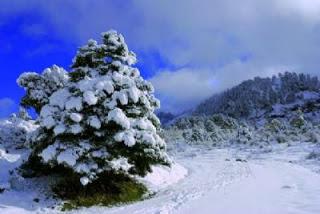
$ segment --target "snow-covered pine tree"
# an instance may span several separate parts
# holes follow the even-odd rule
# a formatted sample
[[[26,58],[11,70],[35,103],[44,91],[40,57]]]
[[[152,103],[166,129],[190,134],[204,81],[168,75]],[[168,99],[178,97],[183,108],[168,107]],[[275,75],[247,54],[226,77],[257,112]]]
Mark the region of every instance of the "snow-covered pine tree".
[[[240,124],[239,129],[238,127],[237,139],[236,137],[237,141],[237,142],[245,144],[249,142],[253,138],[252,135],[253,135],[251,129],[250,131],[250,127],[246,124]]]
[[[144,175],[151,170],[151,165],[156,164],[170,165],[170,160],[166,153],[166,145],[164,141],[158,134],[160,123],[153,111],[159,107],[159,102],[153,95],[154,91],[153,86],[142,78],[137,68],[131,67],[136,61],[135,54],[129,51],[122,35],[114,31],[102,33],[102,44],[90,39],[88,44],[80,48],[73,62],[73,70],[69,73],[70,81],[63,87],[54,92],[48,99],[48,103],[41,108],[40,115],[38,119],[41,127],[33,138],[33,156],[41,157],[42,162],[52,167],[59,166],[70,168],[81,177],[80,182],[85,185],[99,178],[104,172],[121,173],[125,175]]]

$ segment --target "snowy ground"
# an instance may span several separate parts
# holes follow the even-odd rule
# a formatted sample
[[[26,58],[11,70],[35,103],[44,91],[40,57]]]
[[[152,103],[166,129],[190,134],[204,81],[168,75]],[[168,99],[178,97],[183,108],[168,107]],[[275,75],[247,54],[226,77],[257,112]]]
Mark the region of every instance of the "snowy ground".
[[[171,152],[178,164],[174,166],[172,171],[162,168],[155,169],[154,173],[148,176],[145,180],[150,187],[158,192],[152,199],[125,206],[110,208],[96,207],[74,211],[69,213],[109,213],[116,214],[129,213],[133,214],[146,213],[221,213],[254,214],[315,213],[320,213],[320,185],[319,162],[311,160],[306,161],[305,157],[317,146],[308,144],[294,145],[290,147],[278,146],[267,152],[262,152],[258,150],[233,148],[229,149],[218,149],[196,146],[187,146],[178,144],[178,148]],[[0,213],[57,213],[59,210],[47,208],[51,202],[41,197],[37,191],[32,191],[28,188],[22,189],[16,188],[16,190],[6,191],[0,195]],[[2,169],[9,167],[14,163],[17,156],[0,155],[0,173],[1,178],[7,177]],[[40,204],[33,201],[35,197],[40,198]]]

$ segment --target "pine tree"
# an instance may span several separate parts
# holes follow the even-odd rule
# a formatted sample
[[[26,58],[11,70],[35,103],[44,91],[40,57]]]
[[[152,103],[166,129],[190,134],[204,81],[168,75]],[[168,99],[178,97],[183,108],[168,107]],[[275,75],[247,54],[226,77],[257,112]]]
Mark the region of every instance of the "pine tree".
[[[48,99],[48,103],[41,108],[39,119],[40,128],[33,138],[33,156],[41,157],[42,162],[52,167],[63,166],[71,169],[81,176],[81,183],[85,185],[97,179],[103,172],[121,173],[129,176],[137,174],[142,176],[151,171],[151,164],[163,164],[170,165],[170,160],[165,151],[166,145],[164,141],[158,134],[160,123],[153,111],[159,107],[159,101],[153,96],[154,90],[152,85],[141,77],[138,69],[132,66],[136,61],[135,54],[129,51],[122,35],[114,31],[110,31],[102,34],[102,44],[90,39],[88,44],[80,48],[74,60],[70,74],[70,81],[63,87],[54,92]]]

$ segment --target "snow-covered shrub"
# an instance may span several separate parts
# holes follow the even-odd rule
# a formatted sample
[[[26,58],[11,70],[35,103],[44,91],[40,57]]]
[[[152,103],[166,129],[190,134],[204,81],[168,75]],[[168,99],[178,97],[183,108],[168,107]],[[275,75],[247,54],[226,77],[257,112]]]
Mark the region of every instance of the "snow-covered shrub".
[[[38,94],[38,88],[34,91],[33,87],[27,91],[27,97],[38,102],[34,107],[41,106],[38,120],[40,127],[31,138],[33,149],[32,157],[40,157],[42,162],[52,167],[61,166],[71,169],[81,177],[80,181],[84,186],[97,179],[105,172],[121,173],[125,175],[144,175],[151,170],[151,164],[170,164],[170,160],[166,153],[166,145],[163,139],[159,136],[160,122],[153,112],[160,105],[158,100],[153,96],[154,91],[153,86],[142,78],[137,68],[131,67],[136,61],[135,54],[129,51],[122,35],[114,31],[110,31],[102,34],[102,44],[90,39],[88,44],[80,48],[73,61],[72,70],[69,74],[70,80],[65,82],[68,78],[59,79],[62,85],[54,90],[50,88],[49,93]],[[31,75],[32,78],[43,78],[36,75]],[[20,82],[26,78],[21,78]]]
[[[268,131],[273,134],[281,132],[284,128],[284,127],[281,121],[277,119],[272,119],[270,122],[265,125],[265,130]]]
[[[12,114],[9,119],[4,120],[0,121],[0,145],[1,145],[7,149],[16,149],[23,148],[27,139],[29,133],[33,132],[38,127],[33,120],[29,120],[27,115],[21,115]],[[25,117],[20,117],[23,116]]]
[[[226,116],[222,114],[215,114],[211,116],[210,119],[212,121],[218,126],[223,129],[234,129],[238,127],[237,121],[234,119],[230,117]]]
[[[177,127],[179,129],[191,129],[195,127],[200,128],[204,128],[203,117],[197,116],[193,116],[191,117],[184,117],[179,119],[174,123],[174,127]]]
[[[210,120],[206,120],[204,124],[206,131],[211,132],[215,132],[218,128],[218,127],[215,123],[214,121]]]
[[[204,116],[192,116],[180,118],[176,122],[165,128],[164,134],[167,139],[171,141],[184,141],[191,144],[198,143],[205,144],[222,144],[225,142],[235,138],[237,133],[237,129],[238,125],[237,121],[227,116],[219,114],[220,115]]]
[[[33,72],[28,72],[24,73],[18,78],[17,82],[19,86],[23,87],[26,91],[26,95],[22,98],[21,103],[24,107],[31,107],[35,109],[39,113],[41,109],[44,105],[48,104],[50,96],[56,91],[61,88],[65,86],[69,79],[67,72],[63,68],[53,65],[52,67],[44,70],[42,74],[40,74]]]
[[[286,129],[285,124],[282,123],[284,122],[278,119],[272,119],[267,122],[261,127],[259,127],[259,132],[258,130],[256,136],[260,135],[259,137],[263,139],[267,142],[274,142],[283,143],[287,141],[288,139],[285,138],[285,134],[284,133]]]
[[[300,110],[297,110],[294,116],[291,120],[290,122],[291,126],[295,128],[302,129],[304,125],[305,127],[306,123],[306,122],[304,118],[303,112],[299,109]]]
[[[320,138],[319,129],[318,131],[315,127],[315,129],[309,130],[306,134],[309,139],[307,140],[314,143],[318,143],[320,142]]]
[[[204,129],[193,129],[190,136],[188,137],[190,137],[190,141],[195,142],[207,142],[208,140],[208,135],[207,137],[206,133]]]
[[[251,141],[253,137],[252,138],[252,133],[249,126],[245,124],[241,124],[238,129],[237,132],[238,130],[237,136],[237,140],[239,143],[243,143],[245,144]]]

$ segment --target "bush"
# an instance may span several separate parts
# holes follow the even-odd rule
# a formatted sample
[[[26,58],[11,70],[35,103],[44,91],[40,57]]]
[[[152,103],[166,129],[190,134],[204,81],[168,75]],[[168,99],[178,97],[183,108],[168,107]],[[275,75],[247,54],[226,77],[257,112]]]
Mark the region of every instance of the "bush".
[[[52,190],[56,197],[64,200],[65,202],[62,209],[65,210],[75,209],[81,207],[88,207],[96,205],[103,206],[111,206],[123,203],[128,203],[140,200],[147,196],[148,189],[142,184],[129,177],[122,174],[114,174],[106,172],[98,176],[99,178],[91,183],[85,186],[81,185],[79,182],[80,176],[70,171],[59,180],[57,184],[53,186]]]

